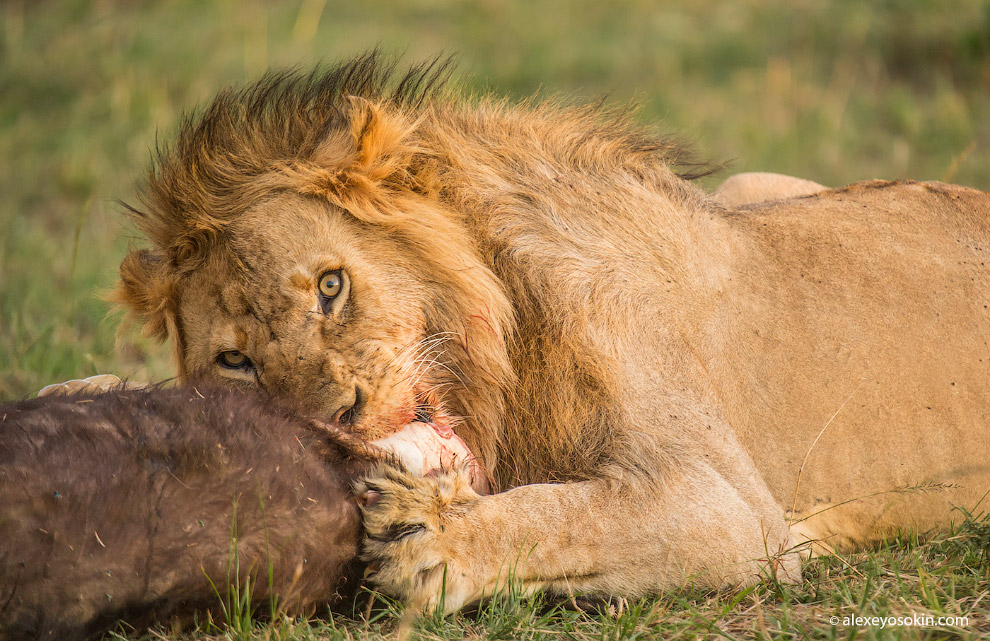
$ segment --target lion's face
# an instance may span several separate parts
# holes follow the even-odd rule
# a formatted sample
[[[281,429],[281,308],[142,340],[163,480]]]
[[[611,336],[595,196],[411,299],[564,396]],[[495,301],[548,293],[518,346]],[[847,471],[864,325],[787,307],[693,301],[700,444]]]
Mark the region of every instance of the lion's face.
[[[300,412],[337,423],[370,440],[400,434],[405,427],[428,424],[442,440],[456,436],[491,470],[505,431],[505,405],[517,378],[509,352],[515,331],[515,312],[507,289],[490,260],[495,247],[479,239],[464,221],[471,206],[451,198],[430,141],[428,117],[411,108],[403,92],[430,86],[416,71],[393,99],[358,97],[377,76],[366,76],[361,64],[336,70],[314,85],[281,75],[260,82],[257,93],[221,93],[199,121],[186,121],[173,146],[159,151],[142,197],[145,210],[132,209],[137,225],[150,239],[151,247],[131,251],[121,263],[119,284],[113,296],[152,337],[171,343],[179,378],[216,380],[294,399]]]
[[[432,294],[424,283],[429,274],[419,274],[399,242],[375,227],[364,225],[323,200],[281,193],[250,210],[227,231],[225,243],[186,279],[179,295],[178,318],[181,327],[184,370],[195,378],[212,378],[234,384],[261,387],[265,392],[294,398],[308,414],[339,422],[374,439],[415,418],[432,420],[434,384],[431,365],[444,338],[428,335],[423,309]]]

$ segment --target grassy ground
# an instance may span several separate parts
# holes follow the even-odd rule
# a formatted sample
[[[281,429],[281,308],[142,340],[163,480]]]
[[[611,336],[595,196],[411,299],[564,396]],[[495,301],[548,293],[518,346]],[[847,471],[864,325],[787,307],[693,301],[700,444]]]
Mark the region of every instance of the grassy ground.
[[[157,134],[166,136],[181,113],[209,98],[220,86],[252,77],[270,65],[304,65],[382,45],[414,59],[443,50],[460,54],[466,88],[522,96],[543,92],[640,101],[643,119],[693,140],[704,155],[731,162],[732,171],[765,170],[792,173],[834,185],[871,177],[945,179],[990,190],[990,5],[984,0],[923,1],[801,0],[720,2],[713,0],[658,3],[647,0],[534,0],[529,2],[422,0],[383,2],[180,0],[164,3],[57,0],[5,0],[0,6],[0,166],[0,400],[21,397],[52,381],[109,371],[144,380],[169,375],[164,350],[130,337],[115,349],[113,323],[95,293],[110,287],[126,245],[141,242],[124,222],[116,199],[132,200]],[[970,533],[921,545],[903,543],[849,559],[812,562],[808,580],[796,588],[765,587],[740,595],[679,595],[635,605],[616,617],[552,611],[513,601],[470,617],[425,623],[426,638],[469,636],[600,638],[703,635],[828,637],[937,636],[943,632],[828,625],[830,614],[976,613],[965,634],[990,633],[986,526],[972,525]],[[379,635],[395,623],[387,616],[384,624],[340,623],[335,631],[297,626],[284,632],[288,639]]]
[[[588,605],[552,602],[545,597],[522,599],[510,593],[468,612],[449,617],[431,616],[420,619],[413,628],[413,637],[428,640],[465,639],[590,640],[723,638],[730,639],[990,639],[990,520],[969,519],[955,532],[924,543],[910,539],[892,541],[875,550],[854,555],[814,559],[804,567],[804,580],[797,586],[787,586],[768,580],[750,589],[732,592],[707,593],[690,590],[632,602]],[[151,634],[152,639],[309,641],[395,638],[401,614],[397,606],[365,594],[359,597],[354,613],[303,621],[280,618],[264,623],[250,622],[239,611],[215,626],[204,622],[191,631],[162,630]],[[849,617],[862,617],[858,624],[846,621]]]

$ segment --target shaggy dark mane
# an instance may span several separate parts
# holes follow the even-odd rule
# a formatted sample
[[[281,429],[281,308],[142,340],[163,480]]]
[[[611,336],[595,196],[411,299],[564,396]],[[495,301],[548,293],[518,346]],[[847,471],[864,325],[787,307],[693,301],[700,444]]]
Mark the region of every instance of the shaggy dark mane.
[[[441,55],[398,72],[398,61],[375,50],[341,63],[303,72],[297,69],[271,71],[245,88],[222,90],[204,111],[187,113],[180,121],[173,144],[157,144],[141,200],[143,207],[125,206],[140,227],[159,248],[172,248],[172,263],[180,262],[183,256],[206,248],[176,248],[176,241],[186,233],[219,231],[225,221],[239,213],[250,183],[272,169],[272,165],[307,159],[328,136],[342,131],[349,125],[342,105],[347,97],[354,96],[413,112],[440,94],[454,67],[454,58]]]
[[[345,103],[355,96],[415,117],[429,105],[438,103],[455,66],[454,58],[442,55],[400,70],[398,60],[374,50],[336,65],[319,66],[308,73],[297,69],[270,71],[257,81],[242,88],[222,90],[204,110],[187,113],[180,122],[172,144],[157,144],[139,207],[124,204],[140,228],[158,248],[164,249],[173,269],[188,259],[203,256],[220,237],[223,226],[266,193],[259,179],[278,167],[309,161],[328,138],[346,131],[350,124]],[[678,170],[680,178],[692,179],[712,173],[718,167],[698,160],[686,145],[672,138],[657,135],[634,123],[630,108],[607,105],[606,100],[569,108],[556,99],[523,102],[535,112],[577,115],[584,131],[575,139],[595,146],[596,142],[621,139],[623,151],[631,156],[649,155]],[[571,123],[576,124],[575,118],[561,118]]]
[[[405,109],[417,109],[441,92],[454,68],[454,58],[440,56],[412,66],[401,73],[397,72],[398,61],[375,50],[350,60],[330,66],[318,66],[307,73],[296,69],[269,71],[255,82],[239,90],[229,88],[221,91],[202,115],[188,114],[181,123],[176,150],[160,149],[156,152],[158,166],[166,164],[173,152],[183,156],[201,146],[221,151],[238,139],[238,128],[248,126],[269,132],[272,136],[268,143],[282,146],[269,149],[273,157],[279,154],[284,160],[307,155],[315,145],[329,134],[347,126],[341,104],[344,97],[355,96]]]

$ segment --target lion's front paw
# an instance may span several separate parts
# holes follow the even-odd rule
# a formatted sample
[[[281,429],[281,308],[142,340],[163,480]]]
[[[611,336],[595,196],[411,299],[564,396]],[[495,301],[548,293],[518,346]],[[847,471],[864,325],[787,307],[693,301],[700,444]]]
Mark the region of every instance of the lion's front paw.
[[[481,596],[482,583],[471,575],[471,559],[461,557],[458,551],[463,543],[455,532],[464,529],[451,526],[464,519],[472,504],[481,498],[471,487],[469,474],[462,471],[448,471],[432,477],[418,478],[392,466],[382,466],[375,473],[359,482],[355,488],[362,504],[366,534],[363,557],[374,571],[371,579],[382,591],[404,600],[412,609],[423,610],[440,605],[445,612],[453,612]]]

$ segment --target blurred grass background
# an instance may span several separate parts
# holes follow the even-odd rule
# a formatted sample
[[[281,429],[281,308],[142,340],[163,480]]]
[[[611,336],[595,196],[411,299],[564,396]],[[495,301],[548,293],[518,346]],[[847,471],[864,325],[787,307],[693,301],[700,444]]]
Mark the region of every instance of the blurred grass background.
[[[529,2],[429,0],[363,2],[315,0],[201,2],[189,0],[156,3],[133,0],[5,0],[0,11],[0,399],[18,398],[54,381],[109,371],[141,380],[169,376],[164,350],[135,339],[114,348],[114,324],[96,293],[110,286],[126,246],[142,242],[125,223],[116,199],[132,200],[157,136],[167,136],[181,113],[209,99],[223,85],[251,79],[271,65],[302,65],[351,55],[379,45],[412,61],[443,51],[459,54],[465,88],[516,96],[558,92],[571,96],[642,102],[641,118],[693,141],[703,156],[730,162],[731,170],[707,183],[710,187],[733,171],[780,171],[835,185],[867,178],[943,179],[990,190],[990,4],[987,0],[915,1],[810,0],[766,1],[533,0]]]

